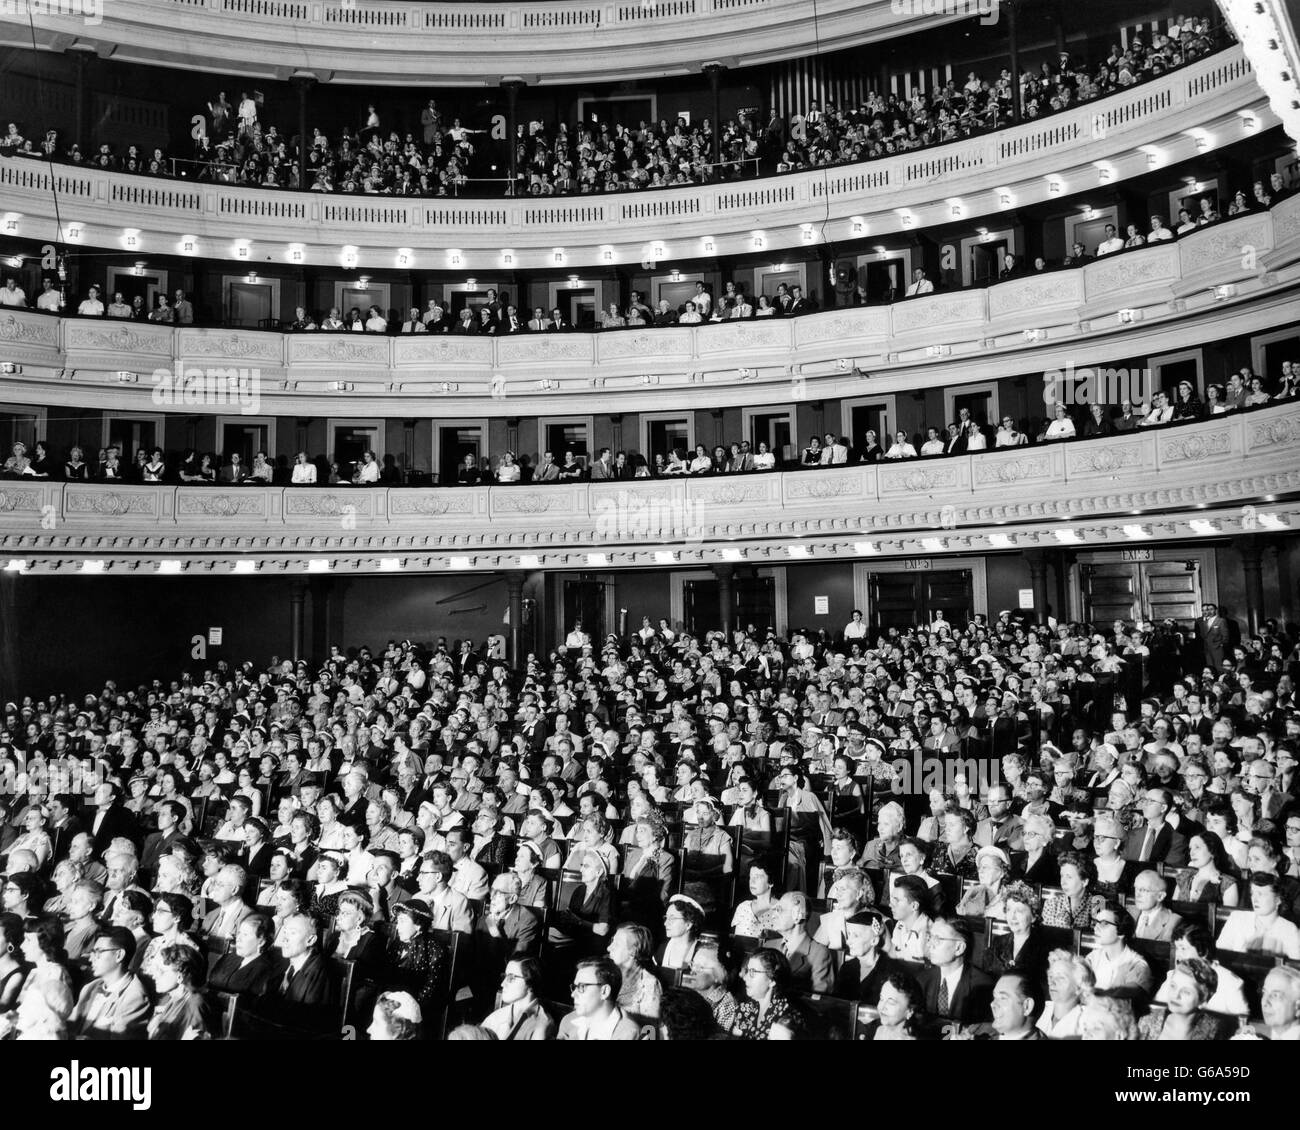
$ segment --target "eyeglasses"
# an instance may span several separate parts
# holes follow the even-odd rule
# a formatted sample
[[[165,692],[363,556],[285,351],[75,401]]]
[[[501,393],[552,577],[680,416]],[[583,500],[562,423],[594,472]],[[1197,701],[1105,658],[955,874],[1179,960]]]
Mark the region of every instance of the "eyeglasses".
[[[503,982],[508,981],[522,981],[526,979],[521,975],[513,973],[505,973],[502,978]],[[571,989],[576,991],[579,986],[574,984]]]
[[[111,954],[123,952],[117,947],[110,947],[108,948],[93,948],[88,952],[93,956]]]
[[[741,976],[746,977],[767,976],[767,971],[762,968],[747,968],[741,971]]]
[[[1094,918],[1094,928],[1105,927],[1118,927],[1118,921],[1113,919],[1106,919]]]
[[[575,982],[570,985],[571,993],[577,993],[595,987],[599,987],[599,983],[595,982],[587,982],[583,983]]]

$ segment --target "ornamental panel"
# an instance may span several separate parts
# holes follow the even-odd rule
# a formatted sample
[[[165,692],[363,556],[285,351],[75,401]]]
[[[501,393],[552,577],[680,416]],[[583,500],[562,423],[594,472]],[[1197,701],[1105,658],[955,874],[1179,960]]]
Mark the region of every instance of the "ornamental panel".
[[[894,304],[891,309],[893,334],[904,334],[964,323],[979,322],[985,320],[986,296],[984,290],[950,294],[937,294],[910,299]]]
[[[64,341],[66,351],[84,350],[107,354],[143,354],[168,358],[172,357],[174,344],[174,331],[171,327],[142,324],[103,322],[90,322],[82,320],[69,320],[65,322]]]

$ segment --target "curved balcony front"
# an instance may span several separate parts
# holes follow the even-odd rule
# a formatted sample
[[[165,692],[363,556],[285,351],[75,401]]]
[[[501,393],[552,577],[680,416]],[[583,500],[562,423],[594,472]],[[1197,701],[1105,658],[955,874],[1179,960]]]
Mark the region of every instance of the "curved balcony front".
[[[271,570],[362,572],[414,569],[652,568],[691,563],[798,561],[883,555],[931,556],[1067,545],[1118,546],[1143,541],[1293,529],[1300,525],[1300,505],[1277,497],[1300,490],[1300,404],[1290,402],[1199,422],[1094,439],[938,459],[696,479],[451,488],[299,488],[119,486],[18,481],[0,483],[0,548],[10,555],[12,571],[76,572],[87,557],[99,563],[85,572],[156,570],[159,555],[203,555],[172,570],[228,571]]]
[[[135,252],[196,255],[239,262],[245,270],[264,262],[465,271],[558,270],[782,251],[824,243],[909,234],[929,226],[999,213],[1100,188],[1255,136],[1277,124],[1240,48],[1235,46],[1148,83],[1051,117],[979,137],[880,160],[738,183],[590,196],[491,201],[313,194],[163,180],[18,160],[0,162],[4,233],[84,247],[120,247],[129,228]]]
[[[708,62],[749,66],[896,37],[957,19],[941,5],[899,4],[892,0],[685,0],[555,0],[543,3],[389,3],[361,0],[111,0],[94,24],[53,4],[35,20],[35,43],[49,50],[86,49],[125,62],[190,66],[199,58],[208,71],[283,80],[304,71],[331,83],[495,87],[504,77],[521,76],[534,85],[614,81],[696,73]],[[0,17],[12,45],[31,48],[33,32],[25,19]]]
[[[839,397],[983,380],[1006,375],[1009,363],[1027,372],[1104,363],[1222,336],[1230,318],[1234,333],[1251,332],[1295,319],[1295,287],[1300,278],[1300,200],[1297,194],[1272,207],[1192,232],[1178,240],[1108,256],[1076,268],[884,305],[835,309],[799,318],[601,332],[490,337],[330,334],[166,326],[0,310],[0,359],[21,367],[2,379],[6,400],[31,404],[66,402],[121,410],[219,412],[227,407],[185,395],[187,374],[239,369],[265,412],[281,414],[426,414],[444,418],[518,415],[563,410],[653,411],[664,406],[704,408]]]

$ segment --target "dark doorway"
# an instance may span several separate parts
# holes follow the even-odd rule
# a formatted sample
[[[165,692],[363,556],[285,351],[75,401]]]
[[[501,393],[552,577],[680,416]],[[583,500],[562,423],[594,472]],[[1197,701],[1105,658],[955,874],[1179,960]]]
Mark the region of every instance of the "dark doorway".
[[[596,322],[595,293],[594,288],[579,288],[562,289],[557,295],[557,304],[561,310],[565,320],[576,329],[589,331],[594,330]]]
[[[979,285],[996,281],[1007,249],[1006,239],[986,242],[982,242],[972,246],[972,284]]]
[[[479,425],[439,425],[439,435],[438,484],[443,485],[454,485],[457,481],[457,472],[466,455],[473,455],[477,464],[481,458],[483,442],[482,429]]]
[[[606,600],[606,581],[592,575],[582,574],[577,579],[564,578],[564,617],[560,643],[577,621],[581,621],[583,630],[598,648],[607,633],[605,610]]]
[[[972,572],[968,570],[945,570],[896,573],[872,573],[869,584],[870,606],[870,621],[873,631],[884,631],[894,627],[903,630],[916,625],[932,623],[935,611],[942,610],[949,623],[964,623],[969,621],[973,608]]]
[[[907,280],[906,266],[903,258],[887,258],[868,261],[865,270],[867,287],[869,299],[874,302],[888,303],[902,298],[906,294]]]
[[[733,577],[731,620],[733,630],[753,628],[761,639],[767,628],[776,626],[775,583],[773,577],[738,573]],[[719,582],[714,578],[687,579],[684,584],[684,607],[687,630],[698,637],[709,631],[720,630],[722,626]]]

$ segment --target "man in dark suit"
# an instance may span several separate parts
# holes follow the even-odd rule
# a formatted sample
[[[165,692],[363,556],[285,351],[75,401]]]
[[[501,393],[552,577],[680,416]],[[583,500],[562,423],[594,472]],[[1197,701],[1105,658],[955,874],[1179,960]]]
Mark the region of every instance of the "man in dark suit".
[[[507,307],[504,315],[501,320],[501,332],[505,334],[516,334],[525,332],[524,323],[520,320],[516,307],[512,304]]]
[[[931,964],[920,976],[925,1013],[939,1024],[954,1023],[965,1026],[990,1021],[993,984],[987,975],[970,965],[971,934],[969,926],[961,918],[935,919],[929,933],[928,952]]]
[[[791,316],[804,314],[812,311],[811,301],[803,296],[802,289],[798,284],[791,288],[790,303],[786,313]]]
[[[209,978],[209,987],[215,991],[247,994],[251,997],[260,997],[265,993],[275,970],[269,947],[272,940],[273,928],[271,918],[259,913],[251,915],[242,922],[235,936],[231,950],[218,961]]]
[[[520,731],[531,751],[540,752],[544,747],[546,740],[549,736],[549,730],[545,722],[540,718],[538,709],[535,704],[529,703],[524,708],[524,719]]]
[[[1219,615],[1218,606],[1212,603],[1205,603],[1203,607],[1201,619],[1197,621],[1197,633],[1202,645],[1206,665],[1217,674],[1221,672],[1226,650],[1230,641],[1230,631],[1226,619]]]
[[[284,924],[280,933],[281,965],[273,972],[263,1003],[262,1013],[267,1019],[291,1028],[321,1032],[329,1031],[337,1022],[337,990],[329,965],[319,951],[321,929],[315,916],[304,913],[291,915]]]
[[[186,839],[180,829],[186,814],[184,805],[176,800],[166,800],[157,807],[158,830],[149,834],[145,840],[140,861],[140,871],[151,878],[156,874],[159,858],[170,851],[175,842]]]
[[[71,812],[71,798],[66,794],[59,794],[52,797],[49,803],[50,820],[46,830],[51,839],[52,849],[51,859],[55,864],[67,857],[73,840],[84,828],[82,821]]]
[[[1155,864],[1162,862],[1174,867],[1187,866],[1187,838],[1167,821],[1166,816],[1173,808],[1172,794],[1163,788],[1149,788],[1144,794],[1141,806],[1146,823],[1144,827],[1134,829],[1129,833],[1124,849],[1124,858],[1129,861]]]
[[[766,948],[778,949],[786,955],[791,971],[791,987],[803,992],[829,993],[835,981],[830,950],[812,938],[805,929],[808,913],[807,897],[802,891],[791,891],[783,895],[779,901],[777,913],[772,921],[772,928],[782,934],[780,938],[766,943]]]
[[[561,312],[559,308],[554,308],[546,325],[546,332],[568,332],[571,328],[564,320]]]
[[[541,919],[532,908],[519,905],[521,882],[517,874],[506,870],[493,881],[488,905],[475,930],[476,974],[474,981],[474,995],[490,1006],[508,961],[537,956],[541,939]]]
[[[125,837],[139,847],[139,830],[134,816],[118,802],[118,792],[116,786],[105,782],[97,787],[94,794],[95,809],[88,828],[93,840],[95,856],[102,856],[114,838]]]

